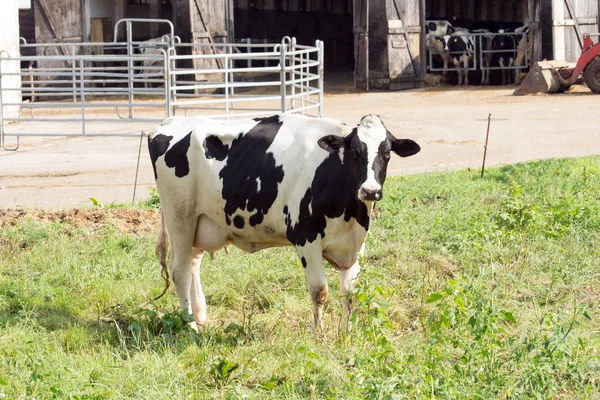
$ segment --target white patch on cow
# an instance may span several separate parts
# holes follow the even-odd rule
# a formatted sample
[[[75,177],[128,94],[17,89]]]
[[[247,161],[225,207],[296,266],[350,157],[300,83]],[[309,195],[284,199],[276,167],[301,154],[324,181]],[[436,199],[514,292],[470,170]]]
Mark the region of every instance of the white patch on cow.
[[[338,152],[338,154],[340,158],[340,160],[342,163],[343,165],[344,159],[344,149],[345,148],[341,147]]]
[[[342,124],[339,121],[327,118],[318,118],[289,114],[284,114],[279,116],[283,124],[278,134],[268,150],[273,153],[277,165],[282,165],[285,173],[283,180],[278,188],[279,192],[288,194],[290,198],[297,198],[302,199],[313,181],[316,169],[330,154],[319,147],[318,141],[321,137],[331,134],[341,136],[346,136],[351,132],[352,128]],[[272,209],[281,210],[287,205],[293,226],[297,224],[300,211],[300,202],[295,202],[280,204],[277,199]],[[302,132],[302,136],[291,134],[294,132]],[[309,202],[309,212],[312,212],[312,204]],[[288,171],[298,172],[292,176]]]
[[[257,186],[257,193],[260,192],[261,188],[261,184],[260,177],[258,177],[256,178]]]
[[[379,117],[371,114],[363,117],[357,131],[359,139],[366,144],[368,156],[367,167],[367,179],[362,183],[361,188],[363,188],[376,191],[381,190],[381,186],[376,180],[375,173],[373,169],[373,164],[378,154],[381,143],[387,139],[387,131]]]

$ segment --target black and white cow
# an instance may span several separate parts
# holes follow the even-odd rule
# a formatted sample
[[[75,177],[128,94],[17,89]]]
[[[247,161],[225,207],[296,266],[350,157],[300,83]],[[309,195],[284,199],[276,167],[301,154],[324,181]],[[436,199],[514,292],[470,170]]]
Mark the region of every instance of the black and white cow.
[[[154,38],[138,43],[137,50],[143,57],[141,74],[160,74],[164,75],[165,70],[164,65],[164,53],[168,51],[168,49],[172,42],[171,36],[166,34],[159,37]],[[147,89],[149,87],[148,82],[145,82],[144,85]],[[159,79],[155,77],[152,79]]]
[[[507,85],[509,82],[509,78],[512,74],[511,70],[515,60],[515,52],[516,48],[515,43],[515,39],[512,33],[509,29],[500,29],[496,35],[495,34],[492,40],[492,49],[499,52],[494,54],[493,58],[494,60],[494,64],[498,64],[501,68],[502,76],[502,85]]]
[[[204,253],[213,253],[230,244],[251,253],[268,247],[294,246],[303,266],[313,306],[314,326],[319,326],[328,289],[323,268],[323,258],[340,271],[340,283],[344,312],[351,311],[345,295],[354,287],[359,269],[358,257],[365,243],[373,204],[383,197],[382,189],[391,152],[405,158],[420,151],[420,146],[410,139],[397,139],[386,129],[379,116],[367,115],[353,128],[334,120],[284,114],[250,120],[222,122],[200,117],[176,117],[168,119],[149,136],[149,148],[162,208],[162,226],[157,242],[157,253],[168,283],[167,254],[169,241],[171,250],[170,267],[181,306],[191,312],[200,326],[206,323],[206,306],[199,276],[199,266]]]
[[[446,78],[450,55],[445,50],[444,36],[447,35],[452,34],[454,30],[451,23],[446,20],[430,20],[426,22],[426,49],[429,61],[429,52],[432,56],[432,60],[438,57],[442,60],[443,67],[442,72],[443,77]]]
[[[481,55],[481,62],[480,66],[481,74],[481,78],[480,85],[490,85],[490,68],[491,66],[493,53],[491,52],[493,49],[492,41],[492,37],[491,33],[489,29],[481,28],[483,29],[475,29],[470,31],[471,33],[480,34],[481,36],[476,39],[478,45],[478,49],[477,56]]]
[[[525,68],[528,60],[526,56],[529,51],[529,43],[528,39],[529,29],[529,24],[524,25],[515,29],[515,39],[517,52],[514,64],[515,67],[525,67],[522,69],[515,69],[514,83],[516,84],[518,80],[519,74]]]
[[[458,68],[458,85],[469,84],[468,70],[470,63],[473,59],[475,46],[474,38],[467,29],[459,28],[454,28],[454,34],[444,36],[445,46],[445,51],[449,53],[455,68]]]

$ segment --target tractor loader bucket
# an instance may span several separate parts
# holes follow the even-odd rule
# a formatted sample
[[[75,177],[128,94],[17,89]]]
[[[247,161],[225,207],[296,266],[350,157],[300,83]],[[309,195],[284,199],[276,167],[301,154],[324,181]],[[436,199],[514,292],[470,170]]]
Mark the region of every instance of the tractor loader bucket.
[[[556,76],[551,70],[558,70],[562,68],[571,68],[575,64],[571,64],[563,60],[551,60],[549,61],[542,61],[534,63],[529,72],[524,79],[521,85],[513,94],[516,95],[525,95],[539,93],[557,93],[564,92],[568,87],[561,84],[560,80]]]

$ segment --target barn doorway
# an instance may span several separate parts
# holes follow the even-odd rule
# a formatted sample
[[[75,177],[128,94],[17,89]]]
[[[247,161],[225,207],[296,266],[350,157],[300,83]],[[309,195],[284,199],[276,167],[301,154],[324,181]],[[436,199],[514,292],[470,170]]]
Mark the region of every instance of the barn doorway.
[[[503,32],[513,32],[515,29],[529,24],[529,38],[528,63],[541,59],[542,49],[541,15],[542,3],[549,3],[544,0],[425,0],[425,21],[448,20],[454,27],[465,28],[471,31],[482,30],[487,30],[492,33]],[[490,84],[499,84],[502,80],[502,71],[493,69],[490,73]],[[476,83],[480,82],[481,71],[471,70],[468,75],[475,76],[469,80]],[[451,76],[449,83],[453,83]],[[423,35],[427,34],[424,29]]]
[[[236,42],[249,38],[254,41],[279,42],[285,36],[295,37],[299,44],[313,45],[316,39],[322,40],[325,46],[324,51],[326,71],[336,72],[327,77],[326,83],[347,75],[351,81],[354,68],[353,1],[354,0],[287,0],[283,1],[263,0],[234,0],[234,29]]]

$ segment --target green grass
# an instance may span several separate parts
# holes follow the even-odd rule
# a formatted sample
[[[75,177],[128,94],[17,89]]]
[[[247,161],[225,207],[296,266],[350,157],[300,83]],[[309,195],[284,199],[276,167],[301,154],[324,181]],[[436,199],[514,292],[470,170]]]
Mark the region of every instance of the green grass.
[[[126,235],[112,225],[92,232],[65,224],[24,221],[0,231],[0,397],[17,398],[241,398],[464,398],[598,399],[600,391],[600,156],[579,159],[542,161],[490,169],[483,180],[476,171],[427,174],[389,179],[370,234],[349,331],[342,327],[337,271],[326,268],[331,293],[325,311],[325,331],[316,338],[310,327],[312,318],[301,265],[290,248],[266,250],[251,256],[234,249],[229,257],[221,251],[213,261],[205,257],[200,274],[208,303],[209,327],[199,335],[187,329],[187,316],[179,313],[173,289],[157,303],[149,301],[163,290],[159,267],[153,254],[154,237]]]

